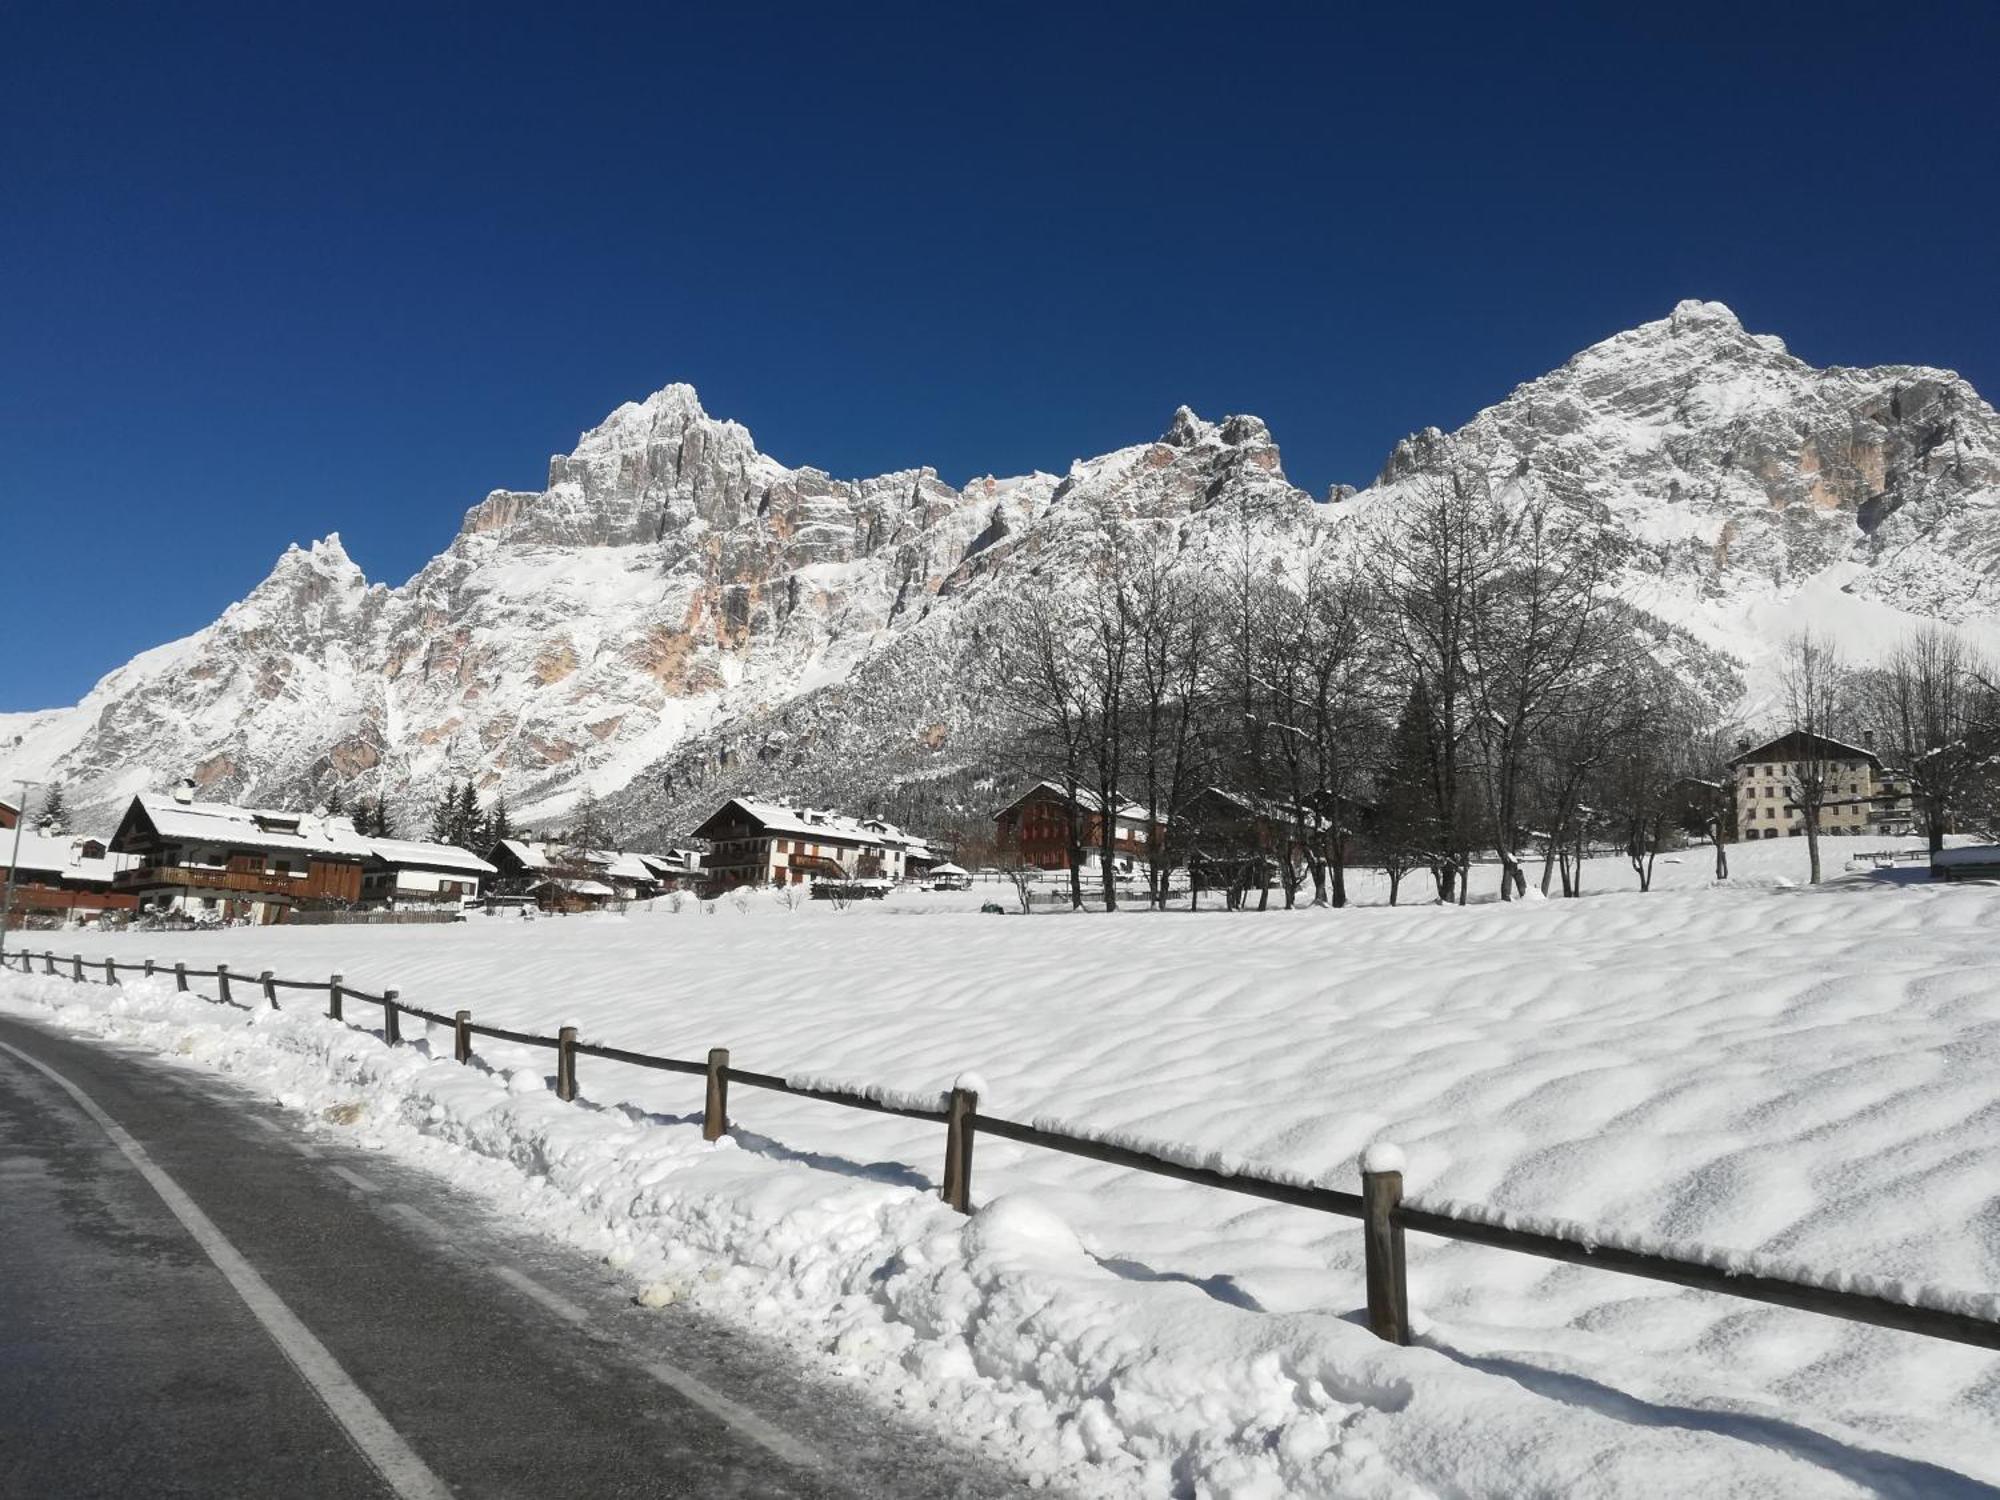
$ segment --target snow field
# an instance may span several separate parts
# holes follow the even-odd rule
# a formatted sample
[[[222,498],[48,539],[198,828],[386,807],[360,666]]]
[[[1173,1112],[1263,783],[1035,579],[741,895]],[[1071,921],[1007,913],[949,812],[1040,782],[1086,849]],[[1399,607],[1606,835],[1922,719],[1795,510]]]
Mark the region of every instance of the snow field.
[[[740,1068],[861,1081],[927,1100],[976,1067],[983,1110],[1180,1143],[1197,1159],[1247,1159],[1350,1189],[1371,1143],[1401,1147],[1410,1196],[1580,1224],[1635,1242],[1692,1242],[1980,1298],[2000,1283],[2000,1113],[1990,1085],[2000,1037],[1991,937],[2000,892],[1867,880],[1788,890],[1804,849],[1782,842],[1731,851],[1740,887],[1705,890],[1706,854],[1688,850],[1665,891],[1501,906],[999,919],[917,897],[908,908],[766,907],[440,928],[272,929],[203,934],[58,935],[57,950],[322,975],[500,1024],[693,1058],[724,1044]],[[581,1058],[582,1109],[552,1100],[548,1054],[481,1043],[482,1070],[451,1065],[448,1034],[396,1052],[302,1012],[233,1012],[171,995],[171,981],[119,991],[11,977],[11,1002],[245,1074],[306,1115],[358,1099],[365,1137],[433,1163],[627,1267],[642,1299],[689,1298],[765,1329],[964,1435],[990,1437],[1035,1472],[1097,1494],[1978,1494],[1999,1481],[2000,1358],[1938,1342],[1412,1234],[1409,1293],[1423,1347],[1392,1350],[1363,1330],[1358,1225],[985,1138],[976,1151],[970,1221],[935,1201],[943,1128],[736,1088],[732,1142],[699,1142],[700,1082]]]

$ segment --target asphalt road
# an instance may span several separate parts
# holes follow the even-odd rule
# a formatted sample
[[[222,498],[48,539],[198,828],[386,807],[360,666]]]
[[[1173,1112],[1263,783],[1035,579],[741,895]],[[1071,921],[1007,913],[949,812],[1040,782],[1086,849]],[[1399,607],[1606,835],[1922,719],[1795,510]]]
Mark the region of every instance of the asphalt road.
[[[482,1205],[422,1172],[300,1132],[274,1109],[210,1073],[0,1019],[0,1496],[11,1497],[615,1497],[1002,1497],[1029,1488],[993,1461],[906,1425],[838,1386],[801,1374],[786,1354],[679,1310],[643,1310],[605,1267],[508,1226]]]

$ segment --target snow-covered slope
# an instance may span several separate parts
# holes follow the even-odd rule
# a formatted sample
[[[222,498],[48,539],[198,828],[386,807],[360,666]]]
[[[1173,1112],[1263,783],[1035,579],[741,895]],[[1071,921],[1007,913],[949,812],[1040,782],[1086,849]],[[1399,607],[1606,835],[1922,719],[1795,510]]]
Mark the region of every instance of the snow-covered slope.
[[[1576,510],[1622,544],[1625,595],[1636,605],[1749,668],[1754,698],[1773,647],[1803,624],[1826,630],[1858,656],[1877,655],[1909,628],[1911,614],[1960,624],[1991,646],[2000,637],[2000,417],[1953,372],[1915,366],[1817,369],[1791,355],[1776,336],[1750,334],[1721,303],[1688,301],[1668,317],[1607,339],[1518,390],[1448,438],[1431,428],[1397,445],[1376,484],[1352,503],[1357,512],[1395,503],[1453,456],[1485,468],[1498,486],[1535,490]]]
[[[80,815],[102,821],[131,790],[192,774],[211,796],[310,802],[335,785],[415,806],[445,777],[472,777],[527,817],[559,815],[586,784],[617,798],[634,827],[675,825],[694,804],[750,778],[776,791],[807,783],[863,797],[887,780],[936,775],[975,761],[986,719],[963,665],[980,613],[1030,571],[1074,567],[1106,525],[1138,519],[1217,546],[1249,524],[1261,546],[1295,547],[1312,526],[1341,527],[1395,505],[1452,454],[1488,467],[1501,487],[1533,487],[1586,514],[1623,557],[1623,592],[1720,683],[1743,671],[1755,698],[1772,646],[1807,619],[1866,654],[1893,642],[1915,616],[1944,618],[2000,645],[2000,417],[1955,374],[1913,366],[1816,370],[1712,303],[1687,302],[1666,318],[1605,340],[1481,414],[1450,439],[1431,429],[1399,443],[1374,487],[1320,506],[1286,480],[1272,436],[1254,416],[1208,423],[1183,408],[1160,438],[1048,473],[948,486],[930,468],[849,481],[768,458],[739,424],[710,417],[683,384],[620,408],[552,465],[543,492],[497,491],[470,511],[452,545],[400,589],[367,582],[334,537],[285,554],[265,581],[203,632],[142,655],[105,678],[75,709],[0,718],[0,775],[61,776]]]

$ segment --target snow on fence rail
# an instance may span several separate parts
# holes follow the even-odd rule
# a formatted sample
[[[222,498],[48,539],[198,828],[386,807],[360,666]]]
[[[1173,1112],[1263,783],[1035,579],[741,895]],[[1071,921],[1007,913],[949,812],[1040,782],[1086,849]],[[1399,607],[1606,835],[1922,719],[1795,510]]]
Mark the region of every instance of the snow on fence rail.
[[[576,1057],[584,1056],[706,1078],[703,1138],[715,1141],[729,1130],[728,1088],[733,1083],[859,1109],[945,1123],[947,1138],[941,1197],[960,1213],[969,1212],[973,1143],[982,1134],[1221,1190],[1363,1221],[1368,1325],[1380,1338],[1404,1345],[1410,1341],[1403,1235],[1410,1231],[1646,1278],[1990,1349],[2000,1349],[2000,1294],[1941,1289],[1853,1273],[1826,1273],[1760,1255],[1701,1246],[1656,1244],[1642,1237],[1597,1231],[1571,1221],[1539,1219],[1457,1202],[1403,1201],[1401,1152],[1379,1144],[1363,1154],[1360,1193],[1325,1187],[1298,1173],[1244,1162],[1230,1155],[1042,1117],[1027,1124],[977,1112],[978,1079],[964,1074],[948,1092],[925,1095],[801,1074],[783,1076],[733,1068],[727,1048],[711,1049],[705,1061],[662,1057],[579,1040],[573,1026],[552,1037],[475,1024],[465,1009],[448,1016],[403,1003],[395,988],[376,996],[346,985],[338,973],[326,981],[279,980],[266,970],[255,979],[265,1003],[276,1010],[278,989],[326,992],[328,1018],[343,1021],[345,1000],[381,1006],[385,1042],[397,1045],[404,1013],[453,1030],[455,1061],[470,1063],[474,1035],[555,1050],[557,1057],[555,1092],[564,1102],[576,1099]],[[118,971],[175,977],[177,990],[188,991],[188,979],[214,979],[220,1002],[254,1009],[234,996],[228,966],[207,970],[105,961],[90,964],[75,954],[67,978],[118,985]],[[32,975],[37,954],[19,953],[3,960]],[[40,955],[47,975],[59,974],[53,951]]]

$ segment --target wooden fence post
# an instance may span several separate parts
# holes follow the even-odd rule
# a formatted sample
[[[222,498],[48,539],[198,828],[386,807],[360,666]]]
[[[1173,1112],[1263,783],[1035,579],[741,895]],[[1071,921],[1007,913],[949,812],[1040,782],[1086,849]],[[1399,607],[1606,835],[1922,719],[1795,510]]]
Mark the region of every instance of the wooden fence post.
[[[576,1098],[575,1046],[577,1030],[573,1025],[559,1028],[557,1053],[556,1094],[559,1100],[572,1101]]]
[[[391,1045],[401,1044],[400,1022],[400,1011],[397,1001],[399,991],[395,989],[384,989],[384,1040]]]
[[[116,967],[112,958],[108,957],[104,960],[105,976],[105,982],[107,986],[119,986],[119,981],[116,976]]]
[[[186,972],[186,966],[184,962],[176,962],[175,966],[176,988],[178,992],[186,992],[188,988]]]
[[[454,1024],[454,1059],[461,1064],[469,1064],[472,1052],[472,1040],[469,1028],[471,1015],[470,1010],[460,1009],[455,1013]]]
[[[227,964],[218,963],[216,973],[220,1000],[226,1004],[233,1003],[230,985],[230,979]]]
[[[1402,1199],[1402,1153],[1392,1146],[1374,1145],[1363,1154],[1362,1189],[1365,1219],[1364,1258],[1370,1330],[1380,1339],[1404,1346],[1410,1342],[1403,1231],[1392,1215]]]
[[[76,953],[73,957],[73,983],[85,983],[85,977],[82,956]]]
[[[155,958],[148,957],[144,960],[143,971],[145,977],[150,978],[154,976],[156,968]]]
[[[707,1061],[707,1081],[703,1133],[704,1140],[713,1142],[728,1132],[727,1100],[728,1094],[727,1072],[730,1053],[725,1047],[709,1050]]]
[[[970,1212],[970,1182],[978,1095],[975,1091],[955,1085],[951,1090],[947,1107],[947,1133],[946,1156],[941,1197],[954,1209],[962,1214]]]
[[[343,1019],[343,998],[342,987],[343,975],[335,972],[331,976],[327,1017],[338,1021]]]
[[[57,973],[54,955],[52,950],[45,950],[44,958],[46,975],[53,976]]]
[[[280,1008],[277,998],[273,970],[264,970],[260,976],[260,981],[264,995],[270,1006],[274,1011]]]

